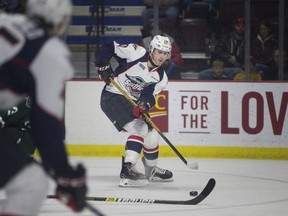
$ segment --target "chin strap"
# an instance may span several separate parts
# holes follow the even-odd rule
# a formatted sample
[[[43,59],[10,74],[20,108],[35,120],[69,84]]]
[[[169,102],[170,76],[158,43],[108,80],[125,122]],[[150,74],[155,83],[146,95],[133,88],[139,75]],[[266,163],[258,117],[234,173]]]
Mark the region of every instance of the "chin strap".
[[[148,59],[148,60],[152,65],[153,67],[157,67],[160,66],[156,64],[151,55],[150,53]]]

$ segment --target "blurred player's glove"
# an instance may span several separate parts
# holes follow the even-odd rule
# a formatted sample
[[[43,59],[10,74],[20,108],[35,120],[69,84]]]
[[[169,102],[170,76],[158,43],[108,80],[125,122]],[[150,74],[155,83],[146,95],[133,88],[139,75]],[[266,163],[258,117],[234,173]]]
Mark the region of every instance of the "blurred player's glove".
[[[143,98],[138,101],[137,106],[135,106],[133,112],[135,116],[139,119],[143,119],[144,118],[143,113],[147,114],[148,116],[148,113],[151,107],[150,103],[144,98]]]
[[[79,165],[75,168],[70,167],[64,173],[56,178],[56,185],[57,183],[56,191],[56,195],[58,199],[64,203],[74,211],[77,212],[81,211],[85,206],[85,197],[87,192],[86,179],[85,175],[86,171],[82,164],[77,164]]]
[[[113,78],[114,78],[114,74],[112,69],[111,68],[109,64],[105,65],[99,66],[96,65],[96,69],[99,75],[99,78],[104,80],[105,83],[108,84],[110,83],[110,77]]]

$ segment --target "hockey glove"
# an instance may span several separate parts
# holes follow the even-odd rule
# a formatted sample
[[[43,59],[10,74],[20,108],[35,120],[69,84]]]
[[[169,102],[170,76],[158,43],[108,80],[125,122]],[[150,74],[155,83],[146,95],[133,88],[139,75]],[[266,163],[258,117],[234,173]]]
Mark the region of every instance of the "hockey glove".
[[[135,116],[139,119],[144,119],[144,117],[143,113],[147,114],[148,116],[148,113],[151,107],[150,103],[144,98],[143,98],[138,101],[137,106],[135,106],[133,112]]]
[[[75,168],[69,167],[63,175],[56,178],[56,185],[57,183],[56,191],[56,195],[59,200],[65,204],[74,211],[77,212],[81,211],[85,206],[85,198],[87,191],[86,180],[85,175],[86,171],[82,164],[77,164],[79,165]]]
[[[114,74],[112,69],[111,68],[109,64],[102,66],[97,66],[96,64],[96,69],[99,75],[99,78],[104,80],[105,83],[108,84],[110,83],[110,77],[114,78]]]

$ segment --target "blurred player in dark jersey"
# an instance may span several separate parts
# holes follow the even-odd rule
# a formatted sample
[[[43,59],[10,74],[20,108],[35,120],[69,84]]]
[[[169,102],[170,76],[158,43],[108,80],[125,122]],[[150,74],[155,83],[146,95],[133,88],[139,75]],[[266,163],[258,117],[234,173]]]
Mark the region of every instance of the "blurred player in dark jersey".
[[[85,197],[87,190],[85,176],[85,168],[80,164],[75,167],[70,166],[64,144],[65,130],[63,119],[64,101],[63,97],[65,82],[73,76],[74,71],[69,60],[70,53],[67,47],[59,38],[67,28],[72,12],[72,6],[70,0],[28,0],[26,7],[26,15],[16,14],[9,15],[3,12],[0,15],[0,110],[6,110],[18,105],[27,97],[31,97],[31,107],[30,118],[32,139],[40,153],[43,167],[26,154],[16,140],[11,137],[5,128],[0,127],[0,188],[4,190],[6,197],[5,201],[0,203],[0,216],[9,215],[17,216],[38,215],[42,201],[46,198],[48,186],[47,173],[56,181],[56,196],[74,211],[81,211],[85,205]],[[2,121],[2,125],[8,122]]]

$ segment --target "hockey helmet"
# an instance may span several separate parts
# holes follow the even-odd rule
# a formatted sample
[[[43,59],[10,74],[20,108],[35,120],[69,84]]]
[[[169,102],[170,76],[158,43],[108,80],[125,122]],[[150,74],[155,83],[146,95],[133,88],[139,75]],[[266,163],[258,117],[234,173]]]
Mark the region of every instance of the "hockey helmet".
[[[56,29],[57,27],[58,31],[54,34],[63,34],[66,29],[69,23],[72,12],[72,7],[71,0],[28,0],[26,7],[26,14],[30,17],[38,18],[39,19],[43,21],[46,25]],[[58,26],[62,26],[61,30]]]
[[[154,50],[155,49],[162,50],[160,51],[167,52],[168,54],[168,58],[170,58],[171,54],[171,48],[172,50],[171,43],[168,37],[163,36],[159,35],[155,35],[157,36],[154,36],[150,44],[149,49],[150,54],[152,54]]]

